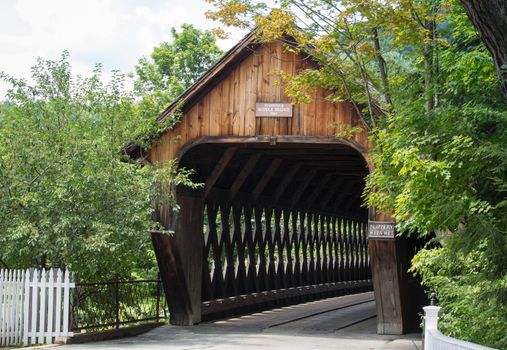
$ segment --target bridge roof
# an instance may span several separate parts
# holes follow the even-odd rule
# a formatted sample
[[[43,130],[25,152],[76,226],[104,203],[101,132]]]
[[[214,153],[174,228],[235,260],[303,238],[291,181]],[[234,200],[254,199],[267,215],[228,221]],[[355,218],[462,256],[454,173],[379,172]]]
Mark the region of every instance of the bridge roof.
[[[253,52],[253,47],[260,44],[255,41],[255,30],[249,33],[239,42],[227,52],[207,71],[201,76],[189,87],[181,94],[158,116],[157,120],[164,121],[167,117],[173,113],[179,108],[183,108],[187,107],[197,100],[204,93],[219,80],[225,76],[232,68]]]
[[[163,110],[157,118],[157,122],[163,122],[171,115],[180,109],[184,110],[189,108],[214,87],[217,83],[223,79],[246,58],[254,52],[256,47],[264,43],[256,40],[256,30],[253,30],[246,35],[234,46],[228,51],[207,71],[202,75],[189,87],[183,92],[167,107]],[[127,154],[133,158],[139,158],[144,156],[145,152],[137,145],[130,143],[123,148]],[[290,36],[286,35],[280,38],[287,45],[296,47],[296,40]]]

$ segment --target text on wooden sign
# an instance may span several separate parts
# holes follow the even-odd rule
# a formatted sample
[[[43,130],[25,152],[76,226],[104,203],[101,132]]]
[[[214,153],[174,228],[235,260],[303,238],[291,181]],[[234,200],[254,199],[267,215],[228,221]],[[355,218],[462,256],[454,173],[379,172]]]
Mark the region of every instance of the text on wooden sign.
[[[261,102],[257,102],[255,112],[256,110],[256,117],[292,117],[293,113],[292,103],[283,103]]]
[[[393,222],[383,221],[368,221],[368,238],[395,239],[395,230]]]

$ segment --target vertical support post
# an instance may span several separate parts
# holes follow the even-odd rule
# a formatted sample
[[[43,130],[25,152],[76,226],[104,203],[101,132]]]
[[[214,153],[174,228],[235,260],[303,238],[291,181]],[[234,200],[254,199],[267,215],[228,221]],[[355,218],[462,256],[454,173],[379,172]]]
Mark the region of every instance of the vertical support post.
[[[160,316],[160,295],[161,291],[160,284],[160,274],[158,274],[157,277],[156,296],[156,322],[159,322]]]
[[[398,268],[398,260],[395,240],[385,240],[369,239],[369,252],[372,268],[373,281],[377,310],[377,334],[404,334],[403,323],[403,317],[401,301],[400,278]]]
[[[174,234],[169,234],[157,231],[152,231],[152,239],[167,300],[171,312],[170,323],[176,325],[192,325],[201,322],[201,308],[203,248],[203,221],[204,197],[202,193],[193,192],[177,194],[177,201],[180,208],[179,213],[172,213],[171,207],[164,210],[170,215],[160,215],[167,219],[161,221],[165,227],[174,229]]]
[[[116,277],[114,286],[115,290],[115,328],[120,328],[119,309],[120,307],[119,302],[120,304],[119,293],[119,281],[118,277]]]
[[[404,276],[409,266],[403,266],[402,256],[401,252],[402,248],[403,239],[395,237],[393,232],[392,238],[385,238],[387,239],[368,237],[368,245],[377,311],[377,334],[391,334],[395,335],[404,334],[407,330],[407,324],[406,305],[409,301],[405,292],[406,282]],[[373,221],[391,221],[390,215],[385,215],[378,213],[372,208],[369,209],[369,219]]]
[[[431,337],[427,333],[427,331],[432,330],[436,330],[438,326],[439,315],[440,307],[431,305],[433,306],[427,306],[423,308],[425,314],[424,319],[424,349],[430,349],[432,344],[431,343]]]

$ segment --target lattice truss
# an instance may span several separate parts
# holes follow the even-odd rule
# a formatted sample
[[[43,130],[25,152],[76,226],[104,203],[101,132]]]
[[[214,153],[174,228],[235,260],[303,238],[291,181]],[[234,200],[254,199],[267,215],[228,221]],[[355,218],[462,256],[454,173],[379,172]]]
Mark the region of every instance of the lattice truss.
[[[262,207],[240,204],[218,203],[207,199],[205,208],[204,223],[204,256],[203,273],[203,301],[219,299],[251,293],[302,286],[345,281],[355,281],[371,279],[371,273],[366,239],[367,229],[366,222],[307,211]]]

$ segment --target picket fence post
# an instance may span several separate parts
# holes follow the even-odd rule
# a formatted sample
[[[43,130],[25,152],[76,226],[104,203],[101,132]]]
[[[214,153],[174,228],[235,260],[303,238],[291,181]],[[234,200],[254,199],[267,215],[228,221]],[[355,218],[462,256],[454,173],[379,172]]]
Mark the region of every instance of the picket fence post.
[[[29,318],[30,310],[29,306],[30,306],[29,302],[30,292],[30,271],[26,269],[25,273],[24,288],[24,311],[23,316],[24,314],[23,331],[23,344],[28,344],[28,336]]]

